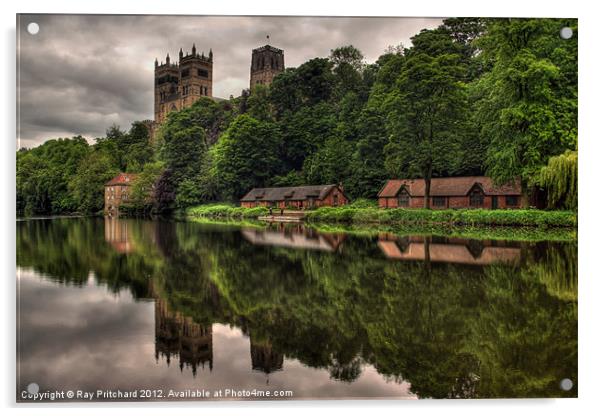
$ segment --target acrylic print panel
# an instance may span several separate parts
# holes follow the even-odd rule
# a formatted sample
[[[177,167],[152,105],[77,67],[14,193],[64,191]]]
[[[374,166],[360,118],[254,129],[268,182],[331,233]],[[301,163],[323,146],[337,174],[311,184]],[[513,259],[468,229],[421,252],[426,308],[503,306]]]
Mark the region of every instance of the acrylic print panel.
[[[577,397],[577,19],[408,18],[32,15],[18,15],[17,282],[17,397],[18,402],[233,400],[489,398]]]

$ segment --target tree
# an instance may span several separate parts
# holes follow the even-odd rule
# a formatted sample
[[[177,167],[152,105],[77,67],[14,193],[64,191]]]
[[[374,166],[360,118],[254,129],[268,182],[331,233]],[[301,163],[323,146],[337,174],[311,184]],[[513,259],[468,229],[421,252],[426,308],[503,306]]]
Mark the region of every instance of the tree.
[[[176,187],[173,180],[173,175],[171,170],[165,169],[156,182],[153,197],[154,204],[153,211],[159,215],[167,215],[171,214],[175,207],[174,205],[176,196]]]
[[[465,68],[454,44],[448,34],[438,30],[423,31],[412,39],[415,46],[409,52],[403,68],[397,80],[396,89],[388,95],[386,104],[387,110],[387,124],[390,140],[385,149],[385,165],[390,174],[400,177],[419,177],[425,179],[425,208],[430,208],[430,190],[431,178],[437,174],[445,174],[452,170],[460,156],[458,149],[458,138],[464,133],[467,116],[467,97],[465,84],[461,81]]]
[[[152,212],[154,204],[153,198],[157,182],[162,175],[164,170],[164,165],[160,162],[156,162],[152,163],[147,163],[142,171],[137,176],[131,185],[132,187],[130,200],[130,204],[135,211],[146,215]]]
[[[339,99],[345,96],[347,93],[352,91],[358,93],[362,90],[363,82],[362,73],[365,66],[364,62],[364,58],[361,52],[356,48],[350,45],[331,50],[330,60],[333,66],[334,82],[334,95]]]
[[[303,165],[305,158],[308,157],[323,145],[327,138],[334,134],[336,126],[336,113],[330,104],[323,102],[312,106],[308,105],[293,113],[289,113],[287,116],[280,120],[280,129],[282,133],[282,154],[284,163],[286,170],[300,170]]]
[[[476,87],[479,93],[475,106],[481,136],[490,138],[486,161],[487,173],[499,183],[519,176],[525,185],[539,184],[541,170],[548,162],[551,157],[563,154],[567,150],[576,150],[577,142],[577,21],[573,19],[496,19],[490,23],[488,31],[478,43],[484,57],[494,62],[492,69],[479,80]],[[572,27],[574,34],[571,39],[563,39],[558,36],[560,29],[566,26]]]
[[[123,143],[121,146],[124,152],[123,159],[126,172],[141,172],[145,164],[150,162],[153,157],[153,149],[150,143],[150,135],[148,127],[144,122],[136,121],[132,125],[128,133],[123,138]]]
[[[272,121],[272,114],[271,105],[269,99],[269,95],[270,91],[268,87],[264,85],[256,85],[251,92],[247,100],[247,114],[248,114],[258,120],[263,121]]]
[[[567,150],[564,154],[557,156],[551,157],[548,162],[547,166],[543,167],[540,174],[540,182],[546,191],[548,196],[548,207],[553,208],[577,209],[578,201],[578,164],[577,151]]]
[[[247,115],[242,115],[237,117],[215,146],[213,156],[215,173],[219,181],[220,193],[225,200],[236,200],[241,197],[252,188],[264,186],[271,177],[279,173],[279,152],[281,141],[281,134],[274,123],[257,120]]]
[[[16,174],[17,194],[17,211],[19,215],[46,214],[57,214],[76,211],[79,206],[68,188],[68,183],[75,174],[81,161],[88,154],[89,146],[86,140],[79,135],[71,139],[58,139],[50,140],[34,149],[21,149],[17,154]]]
[[[119,173],[119,169],[113,164],[112,158],[103,151],[98,149],[93,149],[81,163],[76,174],[71,180],[69,184],[69,188],[77,202],[80,212],[88,214],[96,213],[102,210],[104,205],[104,184]]]
[[[163,126],[161,127],[162,145],[160,151],[160,160],[164,162],[166,169],[169,169],[171,173],[171,179],[177,188],[182,181],[194,178],[200,170],[201,165],[201,161],[207,149],[207,137],[205,128],[199,121],[197,117],[198,113],[198,107],[193,106],[177,112],[171,112]]]
[[[303,168],[308,184],[333,184],[344,183],[346,179],[350,176],[350,165],[345,163],[341,163],[341,161],[348,160],[352,157],[353,149],[353,144],[335,136],[327,139],[325,143],[321,148],[306,159]]]
[[[328,101],[332,96],[334,85],[334,76],[332,72],[332,64],[328,59],[322,58],[314,58],[299,66],[296,71],[297,75],[298,87],[302,103],[306,105],[312,105],[324,101]]]

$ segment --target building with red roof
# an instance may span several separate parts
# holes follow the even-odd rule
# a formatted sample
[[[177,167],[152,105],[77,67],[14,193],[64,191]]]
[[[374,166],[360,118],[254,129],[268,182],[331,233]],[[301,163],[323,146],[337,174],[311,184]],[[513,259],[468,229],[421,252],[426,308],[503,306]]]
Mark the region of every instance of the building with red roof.
[[[470,176],[466,177],[458,177],[436,178],[431,179],[430,198],[430,205],[432,209],[471,208],[495,209],[502,208],[520,208],[525,205],[520,182],[516,180],[502,185],[495,185],[491,177],[481,176]],[[378,194],[379,208],[423,208],[425,195],[425,179],[391,179],[383,187]]]
[[[119,206],[123,203],[129,201],[131,194],[131,187],[137,175],[129,173],[120,173],[105,184],[105,196],[104,213],[108,216],[115,216],[119,214]]]

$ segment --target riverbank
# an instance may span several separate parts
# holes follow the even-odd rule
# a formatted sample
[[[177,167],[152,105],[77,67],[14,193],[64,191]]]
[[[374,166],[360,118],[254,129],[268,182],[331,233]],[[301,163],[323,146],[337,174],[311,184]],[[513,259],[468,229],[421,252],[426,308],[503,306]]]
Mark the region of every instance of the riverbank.
[[[531,209],[511,210],[494,210],[472,209],[444,210],[409,209],[398,208],[394,209],[381,209],[373,207],[363,207],[343,206],[341,207],[323,207],[313,210],[304,211],[305,221],[314,224],[335,224],[358,225],[364,224],[437,226],[438,225],[480,227],[478,226],[531,227],[547,229],[552,228],[577,228],[577,213],[572,211],[548,211]],[[237,207],[225,204],[213,204],[194,207],[186,210],[186,216],[191,217],[226,218],[257,218],[268,214],[268,209],[264,207],[248,208]]]
[[[572,228],[550,228],[546,229],[534,227],[511,227],[497,226],[493,227],[481,226],[476,227],[464,226],[430,225],[432,226],[417,225],[351,224],[330,224],[306,223],[305,226],[325,234],[345,234],[371,238],[385,235],[402,238],[409,236],[432,236],[448,238],[458,238],[480,240],[535,242],[544,241],[569,242],[577,241],[577,230]],[[237,227],[263,229],[271,228],[275,224],[252,219],[215,218],[207,217],[188,217],[187,221],[219,227]],[[285,224],[285,226],[295,227],[295,224]]]

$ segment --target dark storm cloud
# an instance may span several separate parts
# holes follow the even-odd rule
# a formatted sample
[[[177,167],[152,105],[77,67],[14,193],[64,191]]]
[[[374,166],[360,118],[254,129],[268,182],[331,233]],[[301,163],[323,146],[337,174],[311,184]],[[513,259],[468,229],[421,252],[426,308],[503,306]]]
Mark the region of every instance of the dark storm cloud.
[[[106,128],[115,123],[127,129],[132,121],[153,118],[153,70],[155,57],[164,62],[167,52],[175,62],[180,47],[189,52],[194,41],[198,50],[207,53],[211,47],[214,53],[214,95],[220,97],[236,96],[248,86],[251,49],[266,44],[266,35],[270,35],[270,44],[284,49],[286,67],[294,67],[315,56],[327,56],[333,48],[351,43],[363,52],[368,62],[373,62],[389,45],[410,44],[410,37],[423,29],[437,26],[441,19],[401,18],[327,18],[305,17],[226,17],[154,16],[22,15],[20,19],[18,52],[20,56],[20,145],[30,147],[51,138],[81,135],[90,138],[102,136]],[[26,32],[27,24],[34,21],[40,24],[40,31],[35,37]]]

